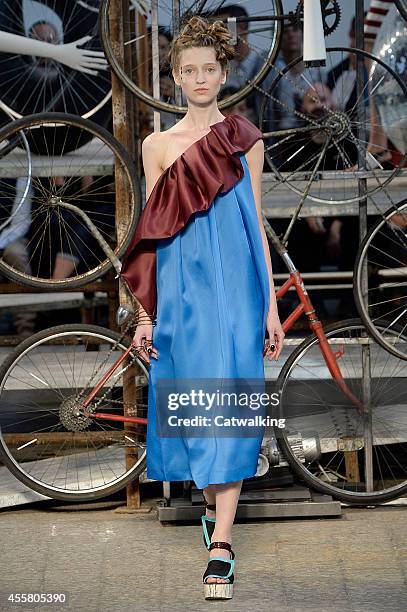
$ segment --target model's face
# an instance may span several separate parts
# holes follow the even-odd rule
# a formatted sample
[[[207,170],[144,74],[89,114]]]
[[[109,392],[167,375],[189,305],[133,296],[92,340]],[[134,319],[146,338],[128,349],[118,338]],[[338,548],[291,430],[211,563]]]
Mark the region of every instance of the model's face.
[[[179,72],[173,71],[174,80],[178,86],[180,85],[187,99],[197,104],[201,103],[205,104],[213,100],[217,95],[221,86],[226,80],[226,72],[222,72],[221,65],[217,60],[214,48],[210,47],[196,47],[194,48],[186,49],[181,52],[179,60]]]

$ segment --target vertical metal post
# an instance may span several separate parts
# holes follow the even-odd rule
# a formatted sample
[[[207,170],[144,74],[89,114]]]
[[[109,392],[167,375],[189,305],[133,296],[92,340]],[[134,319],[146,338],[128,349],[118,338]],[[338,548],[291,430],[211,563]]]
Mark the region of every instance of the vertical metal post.
[[[133,101],[131,95],[112,71],[112,96],[113,134],[134,158],[135,150]],[[112,45],[122,66],[128,68],[131,61],[130,50],[125,48],[124,44],[125,38],[125,29],[129,27],[130,22],[129,9],[129,4],[127,0],[112,0],[109,17],[109,27]],[[115,172],[116,214],[116,224],[118,235],[125,231],[130,212],[130,206],[128,184],[126,177],[120,165],[116,163]],[[135,398],[135,374],[132,367],[126,373],[123,383],[123,395],[125,414]],[[140,499],[139,480],[135,479],[127,488],[127,510],[134,510],[140,508]],[[133,458],[130,449],[126,448],[126,469],[135,463]],[[120,302],[125,304],[126,294],[121,282],[119,288]]]
[[[158,0],[152,0],[151,4],[152,36],[152,73],[153,95],[157,100],[160,95],[160,64],[159,57],[158,34]],[[161,116],[159,111],[154,110],[153,114],[154,120],[154,132],[157,132],[161,131]],[[171,491],[169,482],[163,481],[163,495],[166,500],[167,505],[170,505]]]
[[[180,4],[179,0],[173,0],[172,5],[173,35],[174,37],[178,35],[180,30]],[[181,87],[175,87],[175,102],[178,106],[182,104],[182,92]]]
[[[152,0],[151,5],[151,12],[152,42],[151,40],[152,48],[152,73],[153,93],[154,99],[159,99],[160,95],[160,61],[159,54],[158,31],[158,0]],[[154,118],[154,131],[161,131],[161,121],[160,112],[155,109],[153,114]]]
[[[370,403],[370,376],[371,376],[369,343],[362,343],[362,386],[363,400],[369,409],[364,416],[364,469],[367,492],[373,490],[372,426],[372,419]],[[364,76],[365,64],[363,56],[358,56],[356,69],[358,106],[357,104],[358,130],[357,137],[359,141],[358,156],[359,168],[366,171],[366,144],[367,140],[365,95],[365,80]],[[363,196],[359,199],[359,236],[361,241],[367,233],[367,178],[358,179],[359,196]],[[360,0],[355,0],[355,8],[356,48],[364,50],[364,3]],[[367,296],[368,281],[366,264],[362,276],[362,286],[363,294]]]

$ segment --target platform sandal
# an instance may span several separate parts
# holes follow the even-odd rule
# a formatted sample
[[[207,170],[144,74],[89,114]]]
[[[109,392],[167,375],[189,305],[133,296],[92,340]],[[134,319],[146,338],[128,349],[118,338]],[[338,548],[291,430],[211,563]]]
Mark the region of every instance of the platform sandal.
[[[234,571],[234,563],[235,555],[231,547],[231,544],[227,542],[215,541],[210,544],[209,551],[215,548],[219,548],[229,550],[231,557],[229,560],[221,557],[214,557],[209,559],[208,566],[203,576],[204,593],[205,599],[231,599],[233,595]],[[208,583],[206,582],[209,577],[228,579],[228,582],[220,583],[216,582]]]
[[[215,524],[216,518],[212,518],[202,514],[201,518],[203,533],[203,541],[205,546],[208,550],[211,542],[211,538],[213,534],[215,528]],[[204,502],[206,507],[210,510],[216,510],[216,504],[209,504],[204,497]]]

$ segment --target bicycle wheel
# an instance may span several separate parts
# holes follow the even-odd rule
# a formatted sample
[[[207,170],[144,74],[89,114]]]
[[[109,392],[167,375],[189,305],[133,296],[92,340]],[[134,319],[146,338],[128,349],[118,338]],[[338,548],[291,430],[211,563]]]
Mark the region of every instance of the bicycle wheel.
[[[404,19],[407,21],[407,1],[405,0],[395,0],[395,4],[396,4],[398,10]]]
[[[285,428],[276,429],[276,436],[286,458],[296,475],[312,488],[348,503],[369,504],[387,501],[407,492],[407,369],[404,362],[386,351],[367,334],[363,324],[359,319],[352,319],[325,327],[325,333],[347,387],[367,408],[365,414],[346,396],[331,376],[321,351],[318,339],[312,335],[296,348],[284,365],[278,379],[278,388],[280,394],[279,417],[285,419]],[[368,373],[367,379],[363,381],[363,371]]]
[[[361,244],[356,258],[354,272],[354,292],[355,302],[360,315],[370,333],[380,345],[396,356],[407,360],[407,345],[398,340],[398,332],[405,336],[407,326],[407,201],[404,200],[388,210],[370,229]],[[366,290],[363,284],[364,270],[366,270]]]
[[[259,125],[265,137],[265,156],[271,170],[277,179],[269,191],[283,184],[302,197],[311,180],[310,190],[307,197],[316,202],[346,204],[360,200],[358,173],[367,177],[367,195],[371,196],[384,188],[404,165],[407,158],[405,148],[396,156],[391,144],[380,149],[380,159],[366,152],[366,171],[361,172],[357,153],[363,153],[368,140],[368,131],[374,125],[370,123],[370,109],[374,107],[389,116],[396,113],[399,127],[407,120],[407,110],[405,106],[407,87],[398,73],[381,59],[364,51],[343,47],[327,48],[326,68],[304,68],[301,56],[282,68],[280,63],[276,67],[277,74],[268,91],[263,93]],[[365,79],[362,95],[357,97],[356,82],[351,69],[356,66],[360,57],[365,64]],[[360,123],[358,116],[358,104],[365,104],[366,122]],[[375,130],[383,126],[374,124]],[[312,181],[312,172],[316,173]]]
[[[133,0],[128,0],[130,19],[124,22],[124,48],[130,57],[134,58],[132,69],[124,69],[121,59],[122,50],[111,43],[109,14],[112,0],[102,0],[100,7],[100,32],[105,54],[115,74],[130,91],[147,104],[159,110],[175,113],[185,113],[187,109],[186,99],[180,105],[175,102],[174,86],[165,54],[168,49],[168,41],[179,31],[180,25],[188,18],[197,15],[211,19],[226,19],[228,15],[228,7],[220,0],[211,0],[200,4],[205,10],[197,9],[196,3],[192,0],[179,4],[158,0],[158,22],[161,28],[158,33],[164,37],[159,53],[160,81],[164,93],[164,79],[166,95],[154,95],[153,91],[151,13],[142,11],[143,5]],[[230,72],[240,83],[238,92],[228,95],[219,100],[219,108],[225,108],[235,104],[246,97],[256,84],[260,83],[268,73],[277,54],[281,35],[281,21],[272,19],[283,16],[281,0],[268,0],[258,9],[254,9],[248,0],[238,3],[239,18],[247,21],[237,25],[236,40],[238,57],[245,58],[251,53],[251,67],[255,66],[255,71],[246,74],[244,66],[232,61],[230,65]],[[147,22],[147,34],[138,29],[141,21]],[[242,32],[246,23],[248,29]],[[167,83],[169,76],[172,82]]]
[[[84,220],[79,214],[67,209],[64,203],[73,204],[88,216],[119,259],[123,255],[134,233],[141,209],[140,187],[136,178],[133,161],[122,145],[106,130],[87,120],[76,116],[56,113],[43,113],[14,121],[0,130],[0,152],[11,141],[15,145],[4,159],[7,176],[18,177],[31,177],[31,193],[25,214],[13,220],[15,235],[25,235],[27,239],[26,265],[22,268],[17,262],[0,258],[0,272],[11,279],[31,287],[49,289],[79,287],[100,277],[110,269],[111,262]],[[128,196],[128,217],[117,224],[114,174],[118,168],[122,176]],[[16,195],[6,180],[0,179],[0,196],[2,203],[0,214],[0,225],[10,217]],[[31,167],[27,165],[27,156],[16,145],[24,136],[28,142],[33,162]]]
[[[104,118],[111,110],[105,104],[111,97],[111,85],[110,70],[95,68],[102,59],[95,54],[95,64],[92,69],[97,70],[97,74],[90,74],[69,67],[55,60],[15,53],[0,53],[0,110],[11,113],[14,118],[20,118],[34,113],[47,111],[73,113],[88,118],[102,114]],[[91,5],[95,8],[96,2],[78,2],[74,0],[48,0],[36,3],[35,10],[25,5],[30,3],[0,0],[0,30],[22,37],[22,45],[25,37],[61,45],[76,42],[88,35],[93,38],[79,46],[85,53],[90,51],[102,54],[102,49],[98,31],[98,9],[90,10]]]
[[[112,415],[112,420],[104,420],[77,415],[87,395],[129,346],[129,340],[120,340],[119,334],[96,326],[71,324],[58,326],[42,331],[22,342],[6,359],[0,368],[0,459],[18,479],[35,491],[52,498],[64,500],[92,500],[114,493],[141,474],[145,467],[146,451],[146,429],[144,425],[125,423],[113,419],[125,413],[146,418],[148,385],[148,374],[144,364],[134,356],[126,361],[105,382],[88,407],[89,413],[102,412]],[[135,383],[131,404],[124,407],[123,381],[125,377]]]
[[[77,4],[85,8],[90,11],[94,12],[95,13],[99,13],[99,8],[100,0],[75,0]]]

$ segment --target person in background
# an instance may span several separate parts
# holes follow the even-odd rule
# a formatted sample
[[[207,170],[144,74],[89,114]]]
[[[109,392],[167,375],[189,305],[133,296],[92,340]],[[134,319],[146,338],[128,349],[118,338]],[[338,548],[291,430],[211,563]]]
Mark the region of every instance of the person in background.
[[[251,107],[247,98],[245,98],[234,105],[228,107],[222,110],[225,115],[235,114],[239,114],[244,116],[251,121],[255,123],[255,110]],[[231,87],[225,87],[223,90],[224,97],[233,95],[239,91],[237,88]]]
[[[166,58],[168,54],[169,48],[172,38],[170,30],[166,26],[158,25],[158,40],[159,62],[159,70],[167,70],[168,75],[169,66]],[[152,30],[150,24],[147,28],[147,36],[148,44],[147,46],[149,54],[148,59],[148,64],[149,68],[148,73],[149,73],[150,85],[152,85],[152,47],[151,34]]]
[[[267,59],[266,53],[250,46],[249,35],[249,22],[237,22],[237,34],[236,55],[234,59],[230,61],[227,83],[227,87],[232,87],[239,90],[243,88],[252,79],[257,75]],[[227,27],[226,19],[229,17],[249,17],[248,11],[241,4],[232,4],[223,6],[210,14],[211,19],[217,18],[223,21]],[[255,89],[247,97],[248,105],[254,110],[255,116],[255,123],[259,124],[259,114],[263,98],[262,93]],[[273,79],[272,70],[266,76],[259,84],[260,89],[267,91]],[[225,97],[224,90],[221,87],[219,100]]]
[[[296,63],[287,73],[281,76],[271,91],[271,85],[281,72],[295,59],[302,55],[302,35],[301,31],[291,26],[285,26],[283,33],[280,52],[276,60],[275,65],[268,76],[270,84],[267,90],[272,97],[268,100],[261,128],[264,132],[278,132],[282,130],[295,128],[302,124],[302,120],[296,113],[300,106],[302,97],[300,92],[304,89],[304,83],[301,77],[304,69],[303,62]],[[281,137],[266,137],[265,142],[266,147],[272,156],[273,162],[277,168],[287,161],[286,157],[280,155],[281,148],[275,146]]]
[[[174,83],[171,77],[167,56],[172,38],[171,32],[166,26],[158,25],[159,64],[160,100],[171,104],[175,104],[175,92]],[[148,133],[154,130],[154,124],[153,117],[154,109],[149,107],[141,114],[142,128],[140,134],[142,140]],[[153,90],[152,47],[151,42],[151,24],[147,28],[147,36],[148,42],[147,46],[149,54],[148,61],[148,73],[150,92],[151,94]],[[161,130],[167,129],[176,123],[176,115],[166,111],[160,111]]]
[[[330,90],[334,107],[338,110],[344,112],[348,115],[350,120],[356,123],[357,119],[357,92],[356,69],[356,57],[355,53],[349,53],[344,59],[330,70],[327,76],[326,83]],[[349,46],[356,49],[356,17],[353,17],[349,31]],[[363,92],[366,110],[368,114],[369,100],[368,88],[366,87]],[[369,76],[366,64],[364,67],[364,84],[368,83]],[[357,151],[354,151],[350,157],[352,163],[356,163],[357,159]]]
[[[394,3],[394,0],[371,0],[369,8],[365,14],[364,29],[365,47],[367,51],[371,52],[379,30],[387,15],[389,10]]]
[[[2,210],[1,221],[5,222],[7,208],[10,207],[10,203],[13,199],[13,203],[8,213],[12,220],[0,233],[0,255],[6,264],[18,271],[28,274],[32,274],[27,236],[31,223],[31,210],[32,188],[30,187],[23,201],[22,199],[27,186],[27,177],[20,177],[15,180],[2,180],[2,196],[0,200],[0,205]],[[27,311],[21,311],[17,309],[13,314],[16,333],[22,339],[34,333],[36,317],[36,313]],[[11,197],[15,191],[14,199]]]
[[[302,77],[304,70],[304,65],[302,61],[295,64],[285,75],[281,77],[273,94],[277,98],[279,102],[274,102],[275,129],[289,129],[300,125],[301,119],[292,111],[298,108],[298,104],[301,97],[301,92],[304,88],[304,81]],[[302,32],[299,28],[289,25],[284,27],[281,45],[280,52],[276,60],[276,69],[272,70],[273,79],[278,75],[278,71],[282,71],[287,66],[296,59],[302,56]]]

